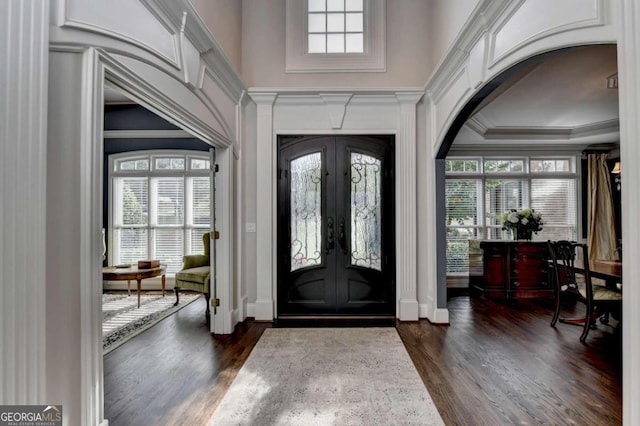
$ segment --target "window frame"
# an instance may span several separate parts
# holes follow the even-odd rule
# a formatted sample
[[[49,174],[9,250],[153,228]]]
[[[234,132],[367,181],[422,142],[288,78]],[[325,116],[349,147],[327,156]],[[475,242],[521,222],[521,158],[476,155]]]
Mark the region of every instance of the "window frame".
[[[146,254],[147,258],[154,258],[154,230],[165,230],[178,229],[183,231],[182,255],[191,254],[192,241],[191,234],[194,229],[201,229],[207,232],[212,228],[212,216],[208,225],[195,224],[195,218],[189,216],[193,211],[193,188],[189,190],[190,181],[198,177],[207,177],[210,181],[209,185],[213,185],[211,170],[211,159],[209,154],[203,151],[183,150],[147,150],[145,151],[131,151],[109,155],[108,166],[108,230],[109,240],[108,257],[110,264],[122,263],[118,253],[117,229],[145,229],[147,241]],[[145,225],[125,225],[116,223],[116,210],[121,203],[113,197],[117,196],[115,187],[116,179],[124,177],[142,177],[147,179],[147,189],[148,217]],[[165,224],[155,223],[151,220],[152,212],[157,206],[153,207],[152,180],[164,177],[181,177],[183,184],[183,211],[181,224]],[[162,158],[180,158],[184,160],[184,169],[156,169],[156,160]],[[149,170],[122,170],[119,165],[126,161],[148,159],[149,165]],[[209,168],[198,169],[191,167],[193,159],[209,161]],[[176,274],[168,271],[167,276],[171,277]]]
[[[532,181],[548,179],[552,180],[559,179],[570,179],[575,181],[575,194],[576,204],[575,231],[576,239],[580,231],[581,208],[580,199],[580,179],[579,158],[574,155],[552,155],[548,156],[534,155],[523,155],[501,156],[490,155],[484,156],[470,156],[458,155],[447,157],[444,161],[478,161],[478,172],[458,171],[445,171],[445,186],[447,180],[474,180],[480,182],[477,190],[479,194],[476,206],[477,216],[475,225],[445,225],[447,237],[447,248],[449,239],[448,234],[448,229],[471,229],[476,236],[469,239],[481,239],[494,240],[500,238],[491,238],[492,233],[499,231],[504,239],[508,238],[506,231],[501,231],[501,226],[492,224],[485,214],[487,210],[485,203],[486,182],[493,180],[507,180],[511,179],[525,182],[522,195],[523,199],[522,204],[526,207],[530,206],[531,200],[531,189]],[[531,160],[569,160],[570,172],[554,172],[544,171],[532,172],[530,166]],[[506,171],[489,172],[485,171],[485,162],[493,160],[523,160],[525,170],[516,172]],[[447,277],[455,277],[466,276],[469,274],[463,272],[455,273],[447,272]]]
[[[286,73],[323,72],[386,72],[386,0],[363,0],[364,17],[363,28],[363,37],[364,53],[308,53],[308,0],[286,0],[286,64],[285,69]]]

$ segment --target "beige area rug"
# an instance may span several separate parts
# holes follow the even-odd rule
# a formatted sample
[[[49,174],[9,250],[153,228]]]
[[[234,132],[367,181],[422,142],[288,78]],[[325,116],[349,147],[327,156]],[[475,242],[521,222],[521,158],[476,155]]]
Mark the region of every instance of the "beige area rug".
[[[175,295],[172,291],[167,293],[163,298],[160,292],[148,292],[141,295],[140,308],[137,307],[137,295],[134,291],[130,297],[125,293],[103,294],[103,321],[102,325],[103,339],[103,356],[135,336],[154,325],[164,318],[185,307],[199,298],[201,294],[195,293],[180,293],[180,302],[178,306],[172,306],[175,302]]]
[[[267,329],[255,347],[209,421],[209,425],[439,425],[444,424],[402,342],[395,328],[294,328],[290,329]]]

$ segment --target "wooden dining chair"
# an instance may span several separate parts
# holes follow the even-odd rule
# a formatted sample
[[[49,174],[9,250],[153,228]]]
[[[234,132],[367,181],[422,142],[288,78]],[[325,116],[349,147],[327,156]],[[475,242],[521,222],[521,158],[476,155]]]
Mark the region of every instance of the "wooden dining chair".
[[[618,319],[621,311],[622,297],[622,292],[616,288],[610,288],[605,285],[595,284],[592,279],[590,272],[587,246],[576,242],[566,241],[548,241],[549,252],[553,265],[555,288],[555,310],[550,326],[555,327],[558,321],[569,324],[582,325],[583,330],[579,341],[585,342],[590,329],[595,326],[598,317],[610,313]],[[571,294],[575,300],[582,303],[586,306],[585,316],[578,318],[560,318],[561,301]],[[581,269],[576,263],[576,257],[582,258],[582,265]]]

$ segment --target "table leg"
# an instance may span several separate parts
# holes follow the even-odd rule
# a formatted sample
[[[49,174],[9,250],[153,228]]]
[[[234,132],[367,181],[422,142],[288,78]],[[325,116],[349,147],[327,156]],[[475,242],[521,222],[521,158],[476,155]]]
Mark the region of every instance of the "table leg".
[[[131,294],[131,281],[129,280],[127,280],[128,292],[128,296],[132,295]]]
[[[162,295],[164,298],[165,294],[165,291],[166,277],[164,273],[161,277],[162,285]]]
[[[137,292],[138,304],[138,308],[140,307],[140,303],[141,289],[141,279],[137,279]]]

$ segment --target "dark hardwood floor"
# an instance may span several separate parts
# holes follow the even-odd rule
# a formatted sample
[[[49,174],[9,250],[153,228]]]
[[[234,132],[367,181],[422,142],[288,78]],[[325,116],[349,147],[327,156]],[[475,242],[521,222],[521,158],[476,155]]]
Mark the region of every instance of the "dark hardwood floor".
[[[446,424],[451,425],[570,425],[621,425],[621,334],[609,326],[598,325],[599,330],[590,332],[586,345],[579,342],[580,327],[561,324],[555,329],[549,327],[551,311],[549,302],[520,301],[511,304],[460,295],[449,300],[451,326],[435,326],[424,320],[414,323],[398,323],[396,327]],[[212,337],[203,322],[204,300],[198,300],[105,356],[105,416],[112,425],[201,425],[206,423],[260,336],[272,324],[249,321],[240,325],[232,336]]]

